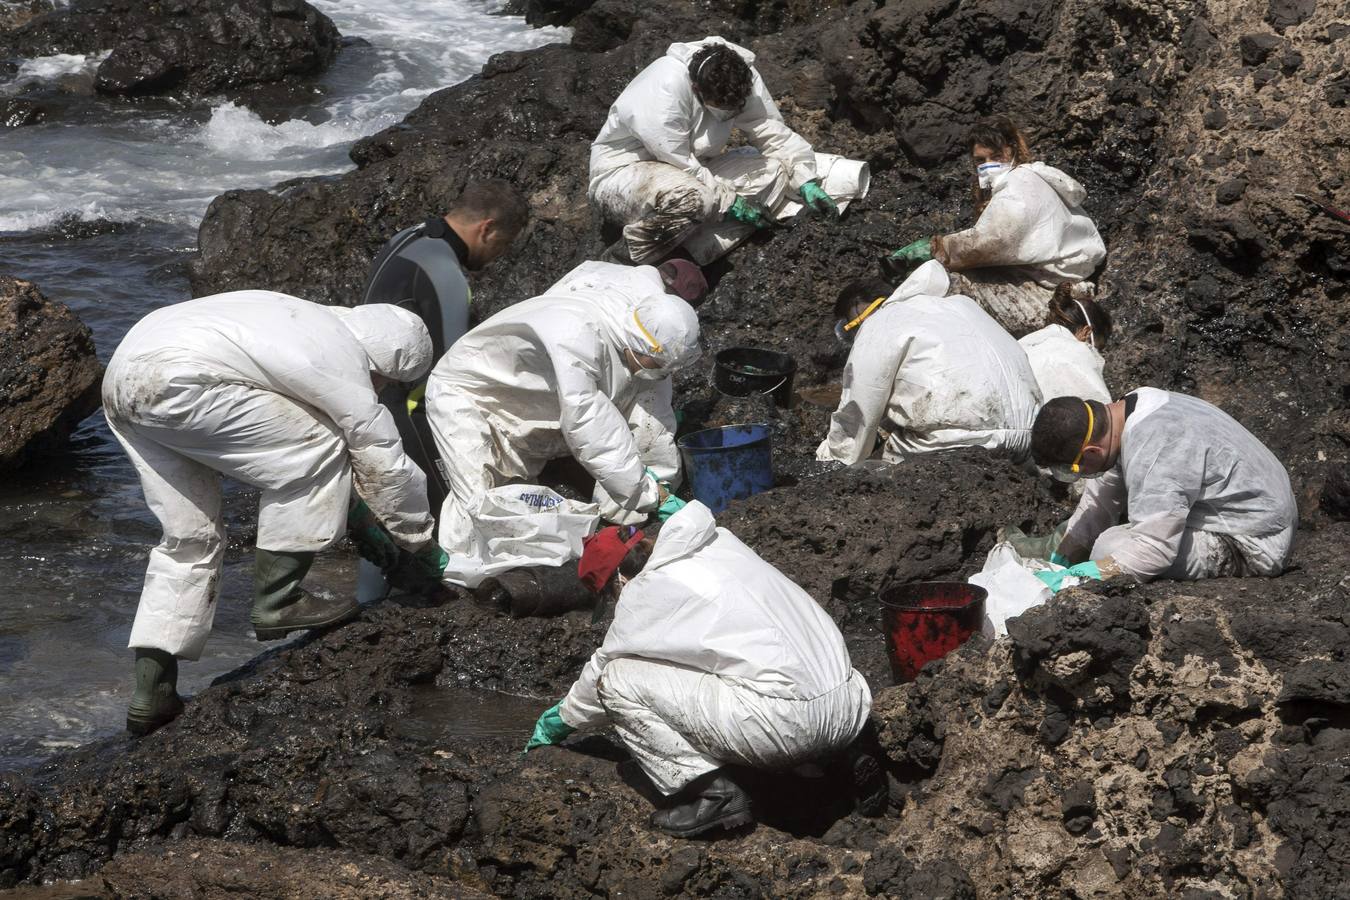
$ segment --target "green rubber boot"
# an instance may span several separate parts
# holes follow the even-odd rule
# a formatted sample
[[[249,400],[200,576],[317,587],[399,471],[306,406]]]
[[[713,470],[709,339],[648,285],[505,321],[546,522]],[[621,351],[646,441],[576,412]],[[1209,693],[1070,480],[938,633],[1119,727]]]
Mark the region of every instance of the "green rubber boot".
[[[315,553],[270,551],[259,548],[256,553],[255,570],[255,598],[250,617],[258,641],[280,640],[293,631],[326,627],[342,623],[355,615],[360,608],[354,597],[328,599],[314,595],[302,589],[300,584],[315,559]]]
[[[136,687],[128,707],[126,726],[128,731],[136,735],[146,735],[177,717],[184,709],[183,702],[176,692],[176,682],[178,673],[177,658],[161,649],[135,648],[136,661],[135,665]]]

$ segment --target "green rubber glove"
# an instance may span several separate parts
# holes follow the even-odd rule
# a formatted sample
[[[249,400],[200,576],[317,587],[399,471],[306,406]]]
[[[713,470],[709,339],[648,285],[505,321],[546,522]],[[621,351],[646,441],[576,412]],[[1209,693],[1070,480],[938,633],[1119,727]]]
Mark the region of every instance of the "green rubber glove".
[[[1070,577],[1084,577],[1096,580],[1102,580],[1102,575],[1096,562],[1088,561],[1064,569],[1053,571],[1043,571],[1035,573],[1037,578],[1047,585],[1054,592],[1058,592],[1062,587],[1064,581]]]
[[[750,225],[760,229],[771,227],[773,223],[764,209],[757,204],[739,195],[724,217],[724,221],[735,221]]]
[[[449,560],[448,554],[441,548],[439,544],[434,541],[413,555],[413,559],[420,574],[424,575],[428,580],[439,581],[443,575]]]
[[[527,753],[532,749],[543,746],[557,745],[577,730],[565,723],[560,714],[561,701],[548,709],[539,717],[531,737],[527,743],[523,752]]]
[[[687,505],[686,501],[679,498],[671,493],[666,500],[658,507],[657,514],[657,518],[662,522],[664,522]]]
[[[892,253],[889,258],[895,260],[900,260],[916,265],[932,259],[932,236],[918,239]]]
[[[1069,566],[1069,562],[1068,558],[1055,551],[1049,555],[1049,561],[1053,564],[1061,566]]]
[[[399,550],[368,506],[364,500],[359,499],[350,508],[347,522],[351,536],[357,547],[359,555],[384,570],[391,568],[398,562]]]
[[[841,214],[837,204],[820,185],[817,181],[812,180],[802,185],[800,192],[803,203],[815,213],[832,219],[839,220]]]

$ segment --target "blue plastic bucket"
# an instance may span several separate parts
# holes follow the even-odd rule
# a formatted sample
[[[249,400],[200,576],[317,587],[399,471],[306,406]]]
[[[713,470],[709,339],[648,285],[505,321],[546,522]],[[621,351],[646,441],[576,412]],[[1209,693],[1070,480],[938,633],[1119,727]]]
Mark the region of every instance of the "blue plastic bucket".
[[[694,496],[716,513],[725,509],[733,500],[745,498],[769,489],[773,486],[771,430],[768,424],[743,424],[718,427],[694,432],[679,439],[678,443]]]

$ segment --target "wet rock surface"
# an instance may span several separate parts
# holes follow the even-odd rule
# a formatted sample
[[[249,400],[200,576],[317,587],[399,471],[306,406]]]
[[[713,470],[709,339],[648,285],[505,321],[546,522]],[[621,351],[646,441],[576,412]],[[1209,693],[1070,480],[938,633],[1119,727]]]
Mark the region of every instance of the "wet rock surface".
[[[76,426],[99,406],[102,368],[96,357],[91,331],[63,304],[46,299],[33,284],[11,278],[0,278],[0,471],[13,469],[27,462],[34,462],[60,447]]]
[[[115,96],[169,93],[192,96],[280,81],[287,78],[318,73],[335,59],[341,40],[336,28],[327,17],[302,0],[155,0],[74,0],[69,5],[31,19],[8,33],[0,31],[0,59],[42,56],[59,53],[108,54],[98,67],[94,85],[99,92]]]
[[[525,189],[538,217],[513,253],[474,281],[479,316],[535,294],[613,240],[585,203],[586,151],[612,97],[670,42],[716,33],[750,45],[786,117],[820,148],[870,160],[873,193],[838,224],[804,218],[794,229],[756,238],[710,271],[715,290],[700,311],[707,347],[699,367],[676,381],[687,429],[750,420],[773,425],[777,490],[733,505],[719,520],[804,585],[841,623],[876,696],[874,718],[892,777],[892,808],[883,820],[861,820],[840,807],[836,782],[764,778],[754,790],[765,825],[715,842],[675,842],[646,829],[650,803],[626,776],[623,750],[604,734],[521,757],[519,738],[434,739],[405,726],[427,685],[470,685],[537,696],[542,710],[564,692],[604,631],[584,613],[516,621],[458,599],[438,608],[380,605],[349,626],[263,657],[199,695],[179,722],[138,743],[118,738],[66,754],[0,785],[0,883],[107,872],[188,849],[240,860],[232,875],[203,865],[193,891],[268,891],[278,848],[321,848],[311,865],[336,857],[400,885],[389,866],[499,896],[776,896],[1335,896],[1350,879],[1344,758],[1350,749],[1345,476],[1350,459],[1350,333],[1343,315],[1350,230],[1293,196],[1296,191],[1347,204],[1337,148],[1347,128],[1345,26],[1329,4],[1233,0],[1199,3],[859,3],[814,14],[789,3],[699,5],[598,0],[573,17],[574,45],[494,56],[479,77],[431,96],[401,124],[356,144],[354,173],[218,197],[204,221],[193,274],[197,292],[264,286],[331,303],[354,303],[370,258],[389,234],[445,206],[470,175],[508,177]],[[1069,501],[1007,462],[970,452],[916,460],[890,472],[823,472],[809,460],[828,423],[827,395],[844,362],[827,309],[844,280],[873,272],[880,252],[969,221],[969,172],[958,143],[970,119],[994,109],[1029,123],[1035,149],[1083,181],[1111,254],[1096,280],[1118,323],[1106,376],[1117,393],[1145,384],[1191,392],[1227,408],[1288,463],[1304,518],[1293,571],[1280,578],[1072,589],[1010,623],[1008,640],[976,639],[905,686],[891,688],[872,599],[885,581],[963,577],[979,567],[1001,524],[1043,529],[1067,513]],[[739,343],[793,353],[803,401],[786,410],[711,389],[712,354]],[[234,847],[263,847],[257,867]]]

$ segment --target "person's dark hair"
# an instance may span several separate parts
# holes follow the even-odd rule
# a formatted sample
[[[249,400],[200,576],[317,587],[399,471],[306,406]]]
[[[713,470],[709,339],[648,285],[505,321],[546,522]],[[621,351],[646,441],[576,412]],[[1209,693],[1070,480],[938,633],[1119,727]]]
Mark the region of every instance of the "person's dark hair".
[[[979,120],[967,134],[967,147],[972,150],[977,145],[982,145],[996,151],[1009,147],[1012,151],[1012,162],[1020,165],[1034,160],[1025,137],[1008,117],[999,115]]]
[[[881,278],[872,277],[857,279],[848,283],[841,291],[834,304],[834,318],[852,320],[856,314],[854,310],[860,305],[864,307],[871,304],[877,297],[889,297],[894,290],[893,286]]]
[[[1059,397],[1050,400],[1041,407],[1033,425],[1031,443],[1031,456],[1038,466],[1048,466],[1068,464],[1074,460],[1085,441],[1088,423],[1087,403],[1092,405],[1093,427],[1092,441],[1100,440],[1110,426],[1105,403],[1075,397]]]
[[[1073,283],[1063,282],[1057,286],[1049,303],[1046,325],[1060,325],[1075,333],[1085,326],[1091,326],[1093,345],[1099,350],[1104,349],[1109,342],[1113,327],[1112,318],[1105,308],[1090,298],[1074,299],[1073,294]]]
[[[529,221],[529,207],[525,199],[511,183],[502,179],[470,180],[448,210],[450,214],[474,220],[492,219],[504,233],[517,236]]]
[[[609,581],[601,593],[607,603],[617,601],[620,592],[618,575],[623,575],[627,580],[636,577],[645,567],[650,559],[654,547],[655,539],[652,535],[647,535],[630,549],[621,562],[615,575]]]
[[[737,52],[724,44],[713,43],[697,51],[690,61],[688,69],[691,80],[703,102],[713,106],[732,109],[740,107],[749,98],[753,85],[753,77],[750,68]]]

